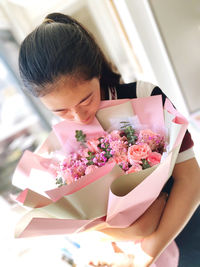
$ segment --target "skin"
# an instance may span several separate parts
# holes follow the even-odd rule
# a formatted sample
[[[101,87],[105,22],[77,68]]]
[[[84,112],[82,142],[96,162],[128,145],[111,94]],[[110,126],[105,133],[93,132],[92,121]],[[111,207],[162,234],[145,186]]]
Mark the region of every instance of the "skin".
[[[99,107],[101,99],[101,93],[99,79],[94,77],[92,80],[85,81],[81,80],[82,81],[77,82],[75,78],[71,78],[67,76],[62,78],[53,85],[54,90],[46,95],[40,98],[41,102],[51,111],[56,115],[64,119],[72,121],[83,124],[88,124],[92,122]]]
[[[173,187],[167,201],[166,196],[161,195],[143,215],[133,224],[127,228],[123,229],[108,228],[99,230],[104,233],[108,237],[114,241],[141,240],[140,252],[131,259],[131,266],[138,267],[136,266],[145,267],[150,266],[158,257],[167,246],[183,229],[200,203],[200,170],[196,159],[192,158],[181,163],[176,164],[173,171],[174,183]],[[77,82],[75,78],[63,77],[59,81],[52,85],[55,88],[52,92],[40,98],[41,102],[50,110],[55,114],[65,119],[85,124],[89,124],[93,119],[100,104],[100,100],[104,98],[101,94],[99,79],[97,78],[87,81],[81,81]],[[115,265],[112,266],[121,266]]]

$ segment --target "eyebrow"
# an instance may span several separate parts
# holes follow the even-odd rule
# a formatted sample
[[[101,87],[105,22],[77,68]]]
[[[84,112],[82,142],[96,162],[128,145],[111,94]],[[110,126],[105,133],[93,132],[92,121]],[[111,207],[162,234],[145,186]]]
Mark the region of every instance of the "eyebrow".
[[[90,97],[91,96],[93,92],[91,92],[91,93],[81,100],[76,106],[80,104]],[[51,110],[54,112],[58,112],[66,110],[66,108],[61,109]]]

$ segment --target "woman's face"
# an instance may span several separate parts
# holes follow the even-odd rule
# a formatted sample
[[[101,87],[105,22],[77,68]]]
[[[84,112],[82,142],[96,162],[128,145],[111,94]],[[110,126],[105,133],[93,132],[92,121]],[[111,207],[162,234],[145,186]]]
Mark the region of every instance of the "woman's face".
[[[78,82],[75,78],[71,78],[67,76],[60,79],[60,80],[53,84],[53,91],[42,97],[40,97],[41,102],[51,111],[58,116],[64,119],[84,124],[88,124],[93,121],[95,115],[99,107],[101,98],[100,89],[100,84],[98,78],[94,78],[90,80],[86,81],[79,80]]]

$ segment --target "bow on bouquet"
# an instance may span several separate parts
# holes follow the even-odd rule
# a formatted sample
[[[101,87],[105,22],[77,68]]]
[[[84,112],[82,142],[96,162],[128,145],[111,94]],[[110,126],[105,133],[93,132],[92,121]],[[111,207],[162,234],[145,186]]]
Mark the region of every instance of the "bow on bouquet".
[[[23,190],[16,200],[29,207],[29,211],[22,217],[16,227],[16,237],[25,237],[55,234],[66,234],[84,231],[99,225],[118,227],[126,227],[133,223],[152,203],[157,198],[165,183],[171,175],[183,137],[187,128],[187,122],[173,107],[168,99],[163,109],[161,96],[152,96],[145,98],[103,101],[93,122],[89,125],[83,125],[66,121],[62,121],[53,127],[53,131],[41,147],[34,153],[26,151],[22,157],[15,171],[13,178],[13,184]]]

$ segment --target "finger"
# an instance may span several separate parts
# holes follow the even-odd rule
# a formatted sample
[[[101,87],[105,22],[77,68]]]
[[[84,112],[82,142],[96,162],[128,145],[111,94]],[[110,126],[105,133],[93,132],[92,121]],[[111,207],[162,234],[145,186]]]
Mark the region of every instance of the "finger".
[[[124,253],[117,245],[115,242],[111,242],[113,249],[115,253]]]

